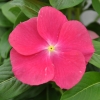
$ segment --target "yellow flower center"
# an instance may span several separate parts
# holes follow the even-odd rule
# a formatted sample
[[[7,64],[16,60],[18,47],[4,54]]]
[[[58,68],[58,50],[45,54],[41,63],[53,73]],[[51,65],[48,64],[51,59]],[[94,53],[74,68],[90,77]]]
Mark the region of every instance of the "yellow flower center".
[[[52,45],[51,44],[48,48],[48,51],[53,52],[55,49],[56,48]]]

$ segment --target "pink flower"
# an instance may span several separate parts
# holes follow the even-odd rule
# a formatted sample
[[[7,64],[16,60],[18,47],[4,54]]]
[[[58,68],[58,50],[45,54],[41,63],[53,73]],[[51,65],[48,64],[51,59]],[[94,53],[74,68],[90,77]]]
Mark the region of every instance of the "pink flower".
[[[95,39],[99,38],[99,35],[93,31],[89,30],[88,31],[90,35],[91,39]]]
[[[16,78],[22,82],[26,84],[33,85],[37,85],[45,83],[49,81],[54,81],[60,88],[69,89],[76,85],[81,79],[85,71],[87,62],[89,61],[91,57],[94,52],[94,49],[92,44],[91,39],[85,27],[79,22],[74,20],[72,21],[68,21],[64,15],[59,11],[54,8],[50,7],[42,7],[39,12],[38,17],[34,18],[32,18],[26,21],[19,24],[12,32],[9,37],[9,41],[12,47],[13,47],[10,53],[10,57],[12,66],[12,70]]]

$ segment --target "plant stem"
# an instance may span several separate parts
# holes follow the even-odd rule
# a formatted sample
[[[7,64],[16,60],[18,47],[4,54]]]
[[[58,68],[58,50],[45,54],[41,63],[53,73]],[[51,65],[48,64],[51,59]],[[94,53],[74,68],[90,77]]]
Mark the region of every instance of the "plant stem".
[[[59,91],[61,94],[62,96],[63,94],[63,90],[61,89],[59,89]]]
[[[72,18],[72,8],[68,8],[67,11],[67,15],[69,20],[73,19]]]
[[[49,87],[47,83],[47,94],[46,92],[47,96],[47,100],[49,100]]]
[[[75,11],[75,18],[76,20],[80,20],[80,8],[76,8]]]

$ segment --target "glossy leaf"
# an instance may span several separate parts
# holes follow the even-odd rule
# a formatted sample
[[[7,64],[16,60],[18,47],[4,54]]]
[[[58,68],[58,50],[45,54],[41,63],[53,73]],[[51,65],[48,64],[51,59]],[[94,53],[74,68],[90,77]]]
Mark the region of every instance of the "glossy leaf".
[[[92,3],[93,7],[98,13],[100,16],[100,0],[92,0]]]
[[[2,6],[2,5],[6,4],[4,2],[0,2],[0,10]]]
[[[93,40],[93,44],[95,49],[95,52],[92,57],[90,61],[88,62],[90,63],[99,68],[100,68],[100,42],[98,41]]]
[[[43,91],[37,96],[31,99],[36,100],[47,100],[46,91],[46,89]],[[23,99],[26,100],[28,99]]]
[[[13,75],[12,71],[11,70],[10,60],[8,59],[6,59],[6,61],[5,59],[3,63],[0,67],[0,85],[1,83],[2,82],[12,77]]]
[[[1,27],[0,28],[0,40],[2,36],[7,30],[7,28]]]
[[[39,14],[38,13],[28,7],[24,6],[22,8],[22,12],[29,18],[35,17]]]
[[[21,22],[28,20],[28,16],[27,18],[23,12],[20,12],[14,24],[14,27],[20,23]]]
[[[49,100],[60,100],[61,96],[60,92],[57,91],[53,88],[51,88],[47,91],[49,91]]]
[[[48,4],[41,2],[40,2],[36,0],[24,0],[24,5],[25,5],[22,10],[26,16],[30,18],[34,16],[37,16],[39,9],[44,6],[48,5]],[[30,15],[29,17],[29,13],[30,11]]]
[[[13,7],[8,10],[11,12],[17,17],[21,11],[19,7]]]
[[[12,23],[8,20],[7,19],[2,13],[1,9],[0,11],[0,26],[3,27],[11,27],[12,25]]]
[[[14,100],[29,100],[29,98],[32,98],[38,95],[45,89],[46,85],[45,84],[43,85],[32,87],[23,93],[14,98]]]
[[[100,68],[100,55],[99,55],[95,53],[94,53],[90,61],[88,62],[90,63],[99,68]]]
[[[63,9],[72,7],[77,5],[83,1],[84,0],[49,0],[51,5],[56,8],[59,9]]]
[[[0,54],[2,58],[7,58],[7,56],[11,48],[10,43],[9,45],[8,38],[9,34],[11,31],[11,29],[9,30],[5,33],[4,34],[1,38],[0,45]]]
[[[48,5],[48,4],[35,0],[14,0],[10,2],[12,5],[17,6],[21,9],[24,14],[29,18],[37,16],[38,14],[39,9],[44,6]]]
[[[48,84],[44,84],[46,85],[46,89],[41,93],[37,96],[31,99],[34,100],[60,100],[61,95],[60,92],[57,91],[53,88],[47,83]],[[25,100],[27,100],[26,98]],[[28,98],[28,100],[29,100],[29,99]]]
[[[69,90],[65,92],[64,93],[61,98],[61,100],[99,100],[100,98],[100,73],[96,72],[87,72],[83,77],[82,79],[76,86]]]
[[[86,68],[86,72],[92,71],[99,72],[100,72],[100,68],[96,67],[92,64],[88,63]]]
[[[2,11],[6,18],[13,23],[14,23],[16,19],[16,15],[15,15],[9,10],[14,7],[16,6],[14,5],[10,2],[7,2],[9,3],[5,3],[1,8],[2,8]]]
[[[0,0],[0,2],[4,2],[8,0]]]
[[[93,40],[93,44],[95,49],[95,53],[100,55],[100,42],[98,41]]]
[[[30,86],[23,84],[16,79],[13,75],[12,71],[11,70],[10,60],[8,59],[6,59],[6,61],[5,59],[3,63],[0,67],[0,100],[6,100],[7,98],[7,100],[16,96],[24,92],[28,89],[30,88]]]

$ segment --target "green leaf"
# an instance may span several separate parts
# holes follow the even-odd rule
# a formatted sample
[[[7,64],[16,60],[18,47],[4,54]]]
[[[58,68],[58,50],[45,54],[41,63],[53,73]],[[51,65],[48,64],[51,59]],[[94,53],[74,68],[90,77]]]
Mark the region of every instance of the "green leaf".
[[[60,92],[57,91],[53,88],[49,88],[48,93],[49,91],[48,96],[49,100],[60,100],[61,96]],[[48,99],[47,98],[47,100],[48,100]]]
[[[48,4],[35,0],[24,0],[24,5],[22,10],[26,16],[30,18],[34,16],[37,16],[38,15],[38,11],[39,11],[41,7],[48,5]],[[29,14],[29,15],[28,16],[28,14]]]
[[[100,16],[100,0],[92,0],[92,3],[93,7],[98,13]]]
[[[20,12],[15,22],[14,27],[20,23],[21,22],[28,20],[28,16],[27,18],[23,12]]]
[[[0,12],[0,26],[3,27],[11,27],[13,24],[3,15],[1,9]]]
[[[95,49],[95,53],[100,55],[100,42],[98,41],[93,40],[93,44]]]
[[[28,89],[30,88],[30,86],[23,84],[16,79],[13,75],[12,71],[11,70],[10,60],[8,59],[6,59],[6,61],[5,59],[3,63],[0,67],[0,100],[6,100],[7,98],[7,100],[16,96],[24,92]]]
[[[2,5],[6,4],[4,2],[0,2],[0,10],[2,6]]]
[[[77,5],[83,1],[84,0],[49,0],[51,5],[56,8],[59,9],[63,9],[72,7]]]
[[[3,63],[0,67],[0,85],[1,83],[2,82],[12,77],[13,75],[13,73],[11,71],[11,67],[10,60],[9,59],[5,59]]]
[[[61,95],[60,92],[56,91],[53,87],[52,89],[52,86],[47,83],[48,84],[44,84],[47,86],[43,92],[42,92],[37,96],[31,99],[34,100],[60,100]],[[25,100],[30,100],[28,99],[22,99]]]
[[[2,36],[7,30],[7,28],[1,27],[0,28],[0,40]]]
[[[28,7],[24,6],[22,8],[22,12],[29,18],[35,17],[39,14],[38,13]]]
[[[37,16],[38,14],[39,9],[44,6],[48,5],[49,4],[45,3],[35,0],[14,0],[10,2],[12,6],[13,5],[19,7],[25,15],[29,18]]]
[[[9,51],[11,48],[10,44],[8,42],[8,38],[9,34],[11,31],[11,29],[9,30],[5,33],[4,34],[1,38],[0,45],[0,54],[2,58],[7,58],[7,56],[9,52]]]
[[[46,97],[46,89],[43,91],[37,96],[31,99],[34,100],[47,100]],[[26,100],[27,100],[27,99],[23,99]],[[28,100],[29,100],[30,99],[28,99]]]
[[[7,3],[5,3],[1,8],[4,15],[7,19],[13,23],[14,23],[16,19],[16,15],[11,12],[10,9],[17,6],[14,5],[10,2]]]
[[[88,62],[90,63],[99,68],[100,68],[100,55],[99,55],[95,53],[94,53],[90,61]]]
[[[61,98],[61,100],[99,100],[100,98],[100,73],[98,72],[87,72],[83,77],[82,79],[76,86],[69,90],[65,92],[64,93]]]
[[[90,63],[96,67],[100,68],[100,42],[98,41],[93,40],[93,44],[95,49],[95,52],[89,62]]]
[[[4,2],[9,0],[0,0],[0,2]]]
[[[46,3],[49,3],[49,0],[39,0]]]
[[[92,64],[88,63],[86,67],[86,72],[92,71],[99,72],[100,72],[100,68],[97,67]]]
[[[14,98],[14,100],[29,100],[29,98],[32,98],[38,95],[45,89],[46,85],[44,84],[45,85],[35,86],[37,87],[32,87],[23,93]]]
[[[17,17],[21,11],[19,7],[13,7],[8,10],[11,12]]]

